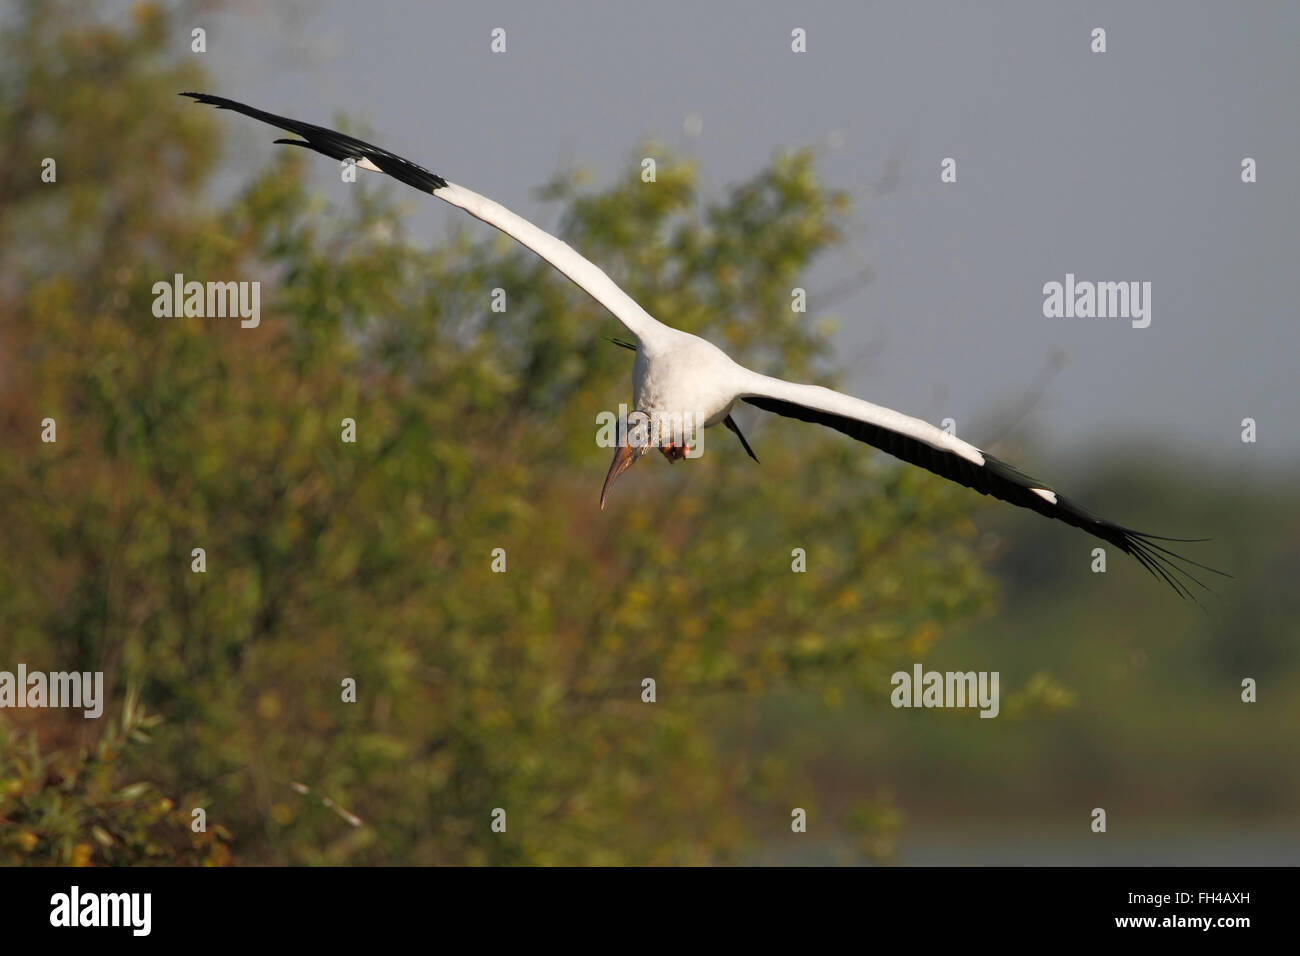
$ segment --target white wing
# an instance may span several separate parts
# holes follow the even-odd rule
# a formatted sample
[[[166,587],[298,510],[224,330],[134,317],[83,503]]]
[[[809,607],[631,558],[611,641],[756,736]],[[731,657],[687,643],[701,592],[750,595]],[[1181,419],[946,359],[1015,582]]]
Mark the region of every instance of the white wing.
[[[656,320],[610,279],[608,275],[565,243],[497,203],[464,187],[452,183],[420,166],[381,148],[330,129],[272,114],[226,98],[203,93],[187,92],[182,94],[203,103],[238,112],[301,136],[303,140],[275,140],[280,143],[305,147],[339,160],[353,159],[358,168],[384,173],[460,208],[510,236],[539,255],[605,307],[650,349],[672,337],[674,330]]]
[[[1180,595],[1194,599],[1191,584],[1209,589],[1187,569],[1188,565],[1218,574],[1224,574],[1169,550],[1157,542],[1185,540],[1149,535],[1114,523],[1093,514],[1044,483],[1021,472],[1013,466],[922,420],[819,386],[797,384],[741,369],[737,397],[755,407],[794,419],[825,425],[908,462],[975,490],[1077,527],[1133,555],[1148,571],[1167,582]]]
[[[751,377],[745,384],[741,397],[747,401],[752,398],[788,403],[823,416],[846,418],[925,445],[940,451],[951,453],[981,468],[985,463],[985,456],[978,448],[927,422],[875,404],[823,387],[789,382],[781,379],[750,372]],[[807,419],[837,427],[815,416]],[[749,401],[759,407],[765,407],[760,401]]]
[[[644,343],[656,341],[672,331],[650,315],[603,271],[563,241],[553,236],[492,200],[459,185],[449,182],[443,187],[434,189],[433,194],[507,234],[539,255],[604,306]]]

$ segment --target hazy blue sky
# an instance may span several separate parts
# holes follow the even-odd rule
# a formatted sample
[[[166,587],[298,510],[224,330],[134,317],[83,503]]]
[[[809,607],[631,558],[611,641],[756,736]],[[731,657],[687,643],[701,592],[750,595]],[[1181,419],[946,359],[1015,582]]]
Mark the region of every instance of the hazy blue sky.
[[[1155,438],[1238,469],[1300,461],[1296,372],[1300,333],[1296,304],[1300,147],[1300,3],[815,3],[415,2],[241,3],[206,21],[215,92],[320,124],[345,114],[383,145],[550,226],[554,212],[538,206],[531,191],[559,167],[578,161],[607,181],[648,135],[698,158],[710,192],[747,176],[781,149],[821,145],[823,179],[855,196],[849,246],[806,276],[811,322],[819,318],[818,296],[871,267],[874,279],[828,308],[840,321],[839,356],[855,394],[929,419],[956,418],[959,434],[978,443],[1002,432],[1016,403],[1060,349],[1066,364],[1010,437],[1029,443],[1023,463],[1126,439]],[[1042,286],[1069,273],[1083,280],[1152,282],[1152,325],[1136,330],[1124,319],[1045,319]],[[412,194],[411,230],[432,241],[465,214]],[[277,150],[268,131],[229,116],[231,138],[250,149],[249,172]],[[322,159],[314,182],[340,196],[337,172]],[[1246,415],[1259,420],[1259,444],[1242,445],[1240,422]],[[1247,155],[1258,161],[1258,183],[1242,184],[1239,163]],[[956,158],[957,183],[940,183],[940,161]],[[489,52],[493,27],[507,30],[507,53]],[[1092,28],[1106,28],[1108,52],[1090,52]],[[807,53],[790,51],[794,27],[807,30]],[[683,131],[691,113],[703,120],[698,136]]]

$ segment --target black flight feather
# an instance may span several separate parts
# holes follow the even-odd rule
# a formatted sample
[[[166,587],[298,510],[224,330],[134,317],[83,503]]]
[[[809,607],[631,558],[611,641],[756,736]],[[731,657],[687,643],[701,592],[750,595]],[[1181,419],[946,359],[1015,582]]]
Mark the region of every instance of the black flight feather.
[[[305,147],[338,160],[370,160],[378,169],[400,181],[423,191],[430,192],[448,185],[446,180],[422,167],[384,149],[327,128],[280,116],[223,97],[197,92],[184,92],[178,95],[190,97],[201,103],[235,111],[300,136],[303,140],[277,139],[275,143]]]
[[[936,448],[915,438],[864,421],[765,396],[745,396],[742,400],[763,410],[802,421],[825,425],[900,459],[985,494],[1077,527],[1133,556],[1148,571],[1165,582],[1181,596],[1196,601],[1190,585],[1194,584],[1208,591],[1212,589],[1188,570],[1189,566],[1226,577],[1232,576],[1194,561],[1161,546],[1158,541],[1189,541],[1205,539],[1170,539],[1139,532],[1100,518],[1013,466],[984,452],[982,467],[956,453]],[[1035,489],[1052,492],[1054,502],[1036,493]]]

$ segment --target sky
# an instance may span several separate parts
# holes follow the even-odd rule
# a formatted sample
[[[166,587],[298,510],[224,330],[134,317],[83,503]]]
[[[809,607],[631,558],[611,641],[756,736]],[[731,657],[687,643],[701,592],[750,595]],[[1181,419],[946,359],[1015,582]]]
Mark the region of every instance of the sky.
[[[218,93],[309,122],[329,124],[344,116],[371,140],[552,228],[556,210],[536,202],[533,190],[560,169],[580,164],[606,184],[650,137],[698,160],[707,197],[752,175],[780,151],[816,146],[823,182],[853,196],[845,248],[828,255],[805,276],[810,322],[836,317],[836,363],[847,391],[933,422],[954,418],[958,435],[979,444],[1001,437],[1032,451],[1023,464],[1145,443],[1243,474],[1300,464],[1297,308],[1300,129],[1300,5],[1293,2],[996,3],[576,2],[246,2],[194,18],[209,34],[204,59]],[[1136,329],[1128,319],[1045,317],[1044,285],[1077,281],[1150,283],[1150,326]],[[414,197],[407,220],[412,236],[434,243],[465,223],[460,211]],[[231,163],[255,169],[271,158],[273,133],[230,117]],[[322,159],[312,183],[337,197],[338,172]],[[1256,420],[1256,443],[1242,442],[1242,419]],[[1255,159],[1257,182],[1241,182],[1245,157]],[[505,29],[505,53],[491,51],[493,28]],[[956,182],[940,181],[944,159],[955,160]],[[792,51],[794,29],[806,30],[806,52]],[[1106,52],[1093,52],[1095,28],[1105,29]]]

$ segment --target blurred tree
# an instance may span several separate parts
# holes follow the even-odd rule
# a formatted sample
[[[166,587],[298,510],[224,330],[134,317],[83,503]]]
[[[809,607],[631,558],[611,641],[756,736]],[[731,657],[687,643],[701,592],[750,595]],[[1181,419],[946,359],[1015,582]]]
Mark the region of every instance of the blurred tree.
[[[141,4],[121,26],[90,22],[77,4],[27,2],[11,18],[0,66],[0,192],[0,482],[11,492],[0,498],[0,662],[25,661],[33,670],[102,669],[117,698],[131,685],[160,720],[144,753],[121,752],[112,773],[166,793],[184,818],[197,806],[228,832],[235,861],[285,863],[684,863],[733,859],[769,830],[787,831],[792,791],[784,755],[756,763],[724,747],[715,722],[775,688],[810,687],[829,702],[866,689],[883,704],[889,671],[991,600],[972,546],[974,495],[836,436],[787,422],[742,421],[764,463],[755,466],[726,433],[710,434],[705,457],[670,469],[655,460],[626,476],[603,515],[595,506],[609,451],[595,445],[596,413],[629,400],[630,355],[604,340],[622,326],[534,255],[469,220],[456,240],[426,251],[407,243],[387,185],[338,186],[352,200],[335,211],[311,202],[297,151],[285,150],[222,209],[210,209],[204,192],[230,118],[176,98],[178,90],[210,88],[192,64],[177,62],[166,12]],[[633,163],[605,191],[583,192],[575,175],[558,176],[543,193],[564,208],[562,234],[661,319],[712,339],[759,368],[824,381],[829,330],[790,312],[791,290],[814,259],[837,242],[846,198],[819,185],[810,153],[784,155],[713,203],[697,197],[694,168],[659,148],[658,182],[643,184]],[[152,285],[178,273],[197,280],[262,280],[261,326],[243,330],[236,319],[155,318]],[[56,713],[27,714],[32,725],[0,733],[0,746],[17,753],[34,734],[63,754],[90,754],[107,729]],[[75,840],[109,863],[136,809],[77,795],[79,816],[115,841]],[[0,794],[0,828],[25,828],[33,774],[19,793]],[[67,827],[39,838],[24,859],[66,861]],[[857,810],[858,830],[894,829],[893,811]],[[58,421],[57,444],[38,440],[44,417]],[[57,184],[39,180],[45,156],[58,161]],[[508,290],[508,311],[489,310],[494,287]],[[191,549],[206,549],[207,573],[191,572]],[[807,573],[792,573],[792,549],[807,549]],[[339,440],[343,418],[356,419],[356,444]],[[640,701],[645,677],[657,681],[657,703]],[[490,829],[494,807],[507,811],[506,833]],[[356,679],[356,703],[340,700],[344,679]],[[506,573],[491,570],[494,548],[506,550]]]
[[[134,754],[150,743],[149,730],[160,718],[146,715],[132,694],[128,692],[119,721],[106,717],[92,748],[57,747],[44,754],[36,737],[0,720],[0,862],[9,865],[33,862],[80,866],[94,862],[122,865],[161,864],[223,865],[231,857],[224,842],[231,834],[222,826],[199,826],[191,813],[181,810],[146,780],[122,785],[124,771],[118,762],[123,753]]]

